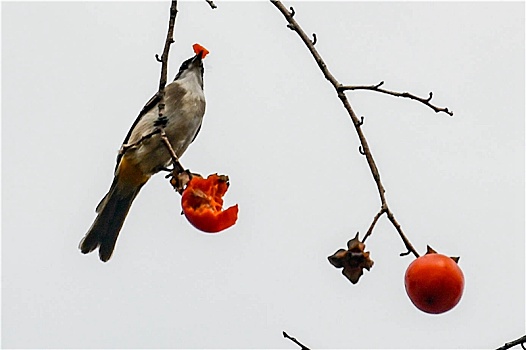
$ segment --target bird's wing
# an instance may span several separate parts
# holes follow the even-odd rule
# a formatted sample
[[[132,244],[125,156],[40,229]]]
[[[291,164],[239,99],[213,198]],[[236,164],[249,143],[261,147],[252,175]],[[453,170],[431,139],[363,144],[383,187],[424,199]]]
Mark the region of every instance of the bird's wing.
[[[131,136],[133,131],[143,116],[147,113],[153,108],[157,105],[160,99],[157,93],[146,103],[146,104],[141,111],[135,120],[128,132],[122,144],[123,145],[125,145],[129,140]],[[120,151],[117,156],[116,166],[115,170],[117,170],[117,168],[123,155]]]
[[[202,121],[198,128],[191,142],[192,143],[194,142],[197,137],[197,135],[198,135],[200,131],[202,126]]]

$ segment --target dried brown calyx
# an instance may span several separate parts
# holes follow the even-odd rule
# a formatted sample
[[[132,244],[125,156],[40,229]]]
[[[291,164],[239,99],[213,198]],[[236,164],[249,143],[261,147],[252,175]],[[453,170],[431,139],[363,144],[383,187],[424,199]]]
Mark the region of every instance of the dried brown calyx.
[[[348,278],[353,284],[357,283],[359,279],[363,274],[363,269],[370,270],[374,263],[370,258],[370,252],[364,252],[365,244],[358,239],[358,232],[355,237],[347,242],[347,250],[341,248],[332,255],[328,257],[330,263],[337,268],[343,268],[342,274]]]

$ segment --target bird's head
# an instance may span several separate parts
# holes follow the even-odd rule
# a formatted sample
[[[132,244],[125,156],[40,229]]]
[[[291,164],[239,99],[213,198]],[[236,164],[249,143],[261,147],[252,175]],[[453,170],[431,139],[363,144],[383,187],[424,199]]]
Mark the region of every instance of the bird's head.
[[[203,58],[209,53],[206,49],[197,44],[194,45],[195,56],[188,59],[182,63],[178,73],[174,80],[179,80],[196,79],[201,88],[203,87],[203,79],[204,71]]]

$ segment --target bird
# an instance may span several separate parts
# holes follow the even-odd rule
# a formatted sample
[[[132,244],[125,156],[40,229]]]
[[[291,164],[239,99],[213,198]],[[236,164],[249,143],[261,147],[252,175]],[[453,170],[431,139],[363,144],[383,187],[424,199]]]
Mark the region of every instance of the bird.
[[[178,72],[173,81],[165,87],[164,100],[165,104],[163,116],[159,116],[158,106],[160,99],[157,93],[148,101],[137,117],[126,136],[118,155],[112,183],[108,192],[102,199],[96,208],[97,215],[93,223],[78,245],[80,250],[84,255],[98,249],[99,257],[102,262],[107,262],[112,256],[121,229],[132,204],[141,189],[153,175],[162,170],[166,170],[172,161],[169,151],[162,142],[159,133],[154,132],[162,127],[177,157],[181,157],[190,144],[194,141],[201,128],[206,106],[203,84],[204,69],[203,60],[208,51],[199,46],[203,50],[197,50],[195,43],[194,48],[196,54],[182,63]]]

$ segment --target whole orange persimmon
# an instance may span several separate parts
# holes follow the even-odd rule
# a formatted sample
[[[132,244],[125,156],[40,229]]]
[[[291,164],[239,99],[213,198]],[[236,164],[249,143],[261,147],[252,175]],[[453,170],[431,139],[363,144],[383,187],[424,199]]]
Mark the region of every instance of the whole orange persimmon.
[[[462,272],[458,265],[456,260],[447,256],[437,253],[428,247],[428,253],[418,258],[411,263],[407,269],[405,275],[405,289],[410,299],[415,306],[422,311],[433,314],[439,314],[450,310],[457,305],[461,298],[463,293],[465,280]]]

